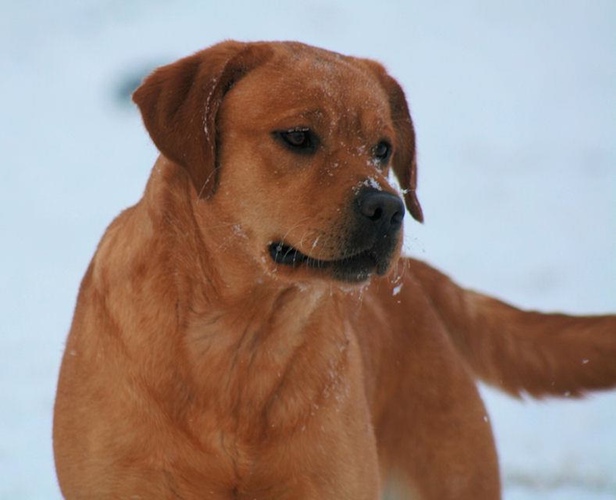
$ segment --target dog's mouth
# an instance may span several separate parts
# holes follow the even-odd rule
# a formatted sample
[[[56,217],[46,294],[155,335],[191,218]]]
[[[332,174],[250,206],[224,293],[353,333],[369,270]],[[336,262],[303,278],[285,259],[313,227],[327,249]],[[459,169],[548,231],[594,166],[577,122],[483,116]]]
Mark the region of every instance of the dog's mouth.
[[[371,249],[364,250],[338,259],[330,260],[317,259],[306,255],[297,249],[282,242],[274,242],[269,245],[269,253],[273,261],[277,264],[294,268],[304,267],[320,271],[328,271],[332,273],[333,277],[339,280],[349,282],[360,282],[366,280],[372,273],[384,274],[389,267],[390,255],[382,255]]]

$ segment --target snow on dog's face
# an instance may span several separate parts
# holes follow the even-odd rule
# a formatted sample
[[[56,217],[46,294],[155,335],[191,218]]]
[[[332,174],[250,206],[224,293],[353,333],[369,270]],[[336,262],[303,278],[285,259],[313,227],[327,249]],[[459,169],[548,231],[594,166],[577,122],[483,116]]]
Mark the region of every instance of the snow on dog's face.
[[[328,276],[346,282],[362,282],[374,273],[385,274],[400,251],[405,206],[386,178],[391,168],[403,186],[405,204],[413,217],[421,221],[423,217],[416,195],[416,171],[413,127],[402,90],[377,62],[349,57],[297,43],[267,43],[245,44],[225,42],[158,70],[134,93],[151,136],[164,156],[188,169],[197,195],[207,199],[208,211],[243,235],[240,252],[266,268],[267,273],[289,278]]]

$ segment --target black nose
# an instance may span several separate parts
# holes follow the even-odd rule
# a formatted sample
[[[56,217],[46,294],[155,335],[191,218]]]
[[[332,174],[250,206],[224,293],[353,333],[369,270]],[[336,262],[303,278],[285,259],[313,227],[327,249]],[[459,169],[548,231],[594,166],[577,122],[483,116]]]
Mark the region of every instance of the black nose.
[[[375,189],[368,189],[360,192],[357,199],[360,213],[375,226],[377,226],[386,233],[390,231],[399,229],[402,224],[405,212],[405,207],[401,199],[397,196],[390,193],[379,191]]]

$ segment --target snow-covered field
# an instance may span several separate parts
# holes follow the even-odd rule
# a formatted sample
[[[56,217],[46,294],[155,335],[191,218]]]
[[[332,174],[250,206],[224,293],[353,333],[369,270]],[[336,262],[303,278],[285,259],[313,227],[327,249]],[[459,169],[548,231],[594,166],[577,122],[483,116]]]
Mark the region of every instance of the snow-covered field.
[[[51,416],[57,372],[80,278],[108,221],[121,209],[138,200],[156,153],[127,97],[131,82],[148,69],[223,39],[296,39],[342,52],[381,59],[405,87],[414,113],[420,148],[420,194],[427,220],[424,227],[408,222],[406,250],[440,267],[465,285],[497,295],[520,306],[583,313],[616,312],[616,4],[613,0],[573,1],[347,1],[307,0],[303,2],[94,0],[18,1],[0,3],[0,354],[0,499],[58,499],[51,449]],[[519,402],[485,391],[501,455],[506,499],[616,499],[616,393],[597,395],[584,402]]]

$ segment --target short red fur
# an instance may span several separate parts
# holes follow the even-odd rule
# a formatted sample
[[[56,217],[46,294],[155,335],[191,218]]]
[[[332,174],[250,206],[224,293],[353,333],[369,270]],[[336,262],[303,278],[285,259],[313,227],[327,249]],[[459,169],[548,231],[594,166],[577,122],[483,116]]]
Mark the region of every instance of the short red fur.
[[[110,224],[83,279],[60,373],[54,417],[54,450],[60,487],[66,498],[377,499],[385,488],[403,498],[474,500],[500,497],[498,462],[491,429],[476,384],[476,377],[513,395],[572,396],[616,386],[616,316],[579,317],[523,311],[481,294],[465,290],[427,264],[399,256],[402,238],[400,220],[405,209],[387,178],[390,169],[401,183],[408,212],[419,221],[424,219],[417,193],[414,129],[402,89],[377,62],[343,56],[297,43],[254,43],[224,42],[155,71],[133,95],[150,136],[161,152],[142,199]],[[284,138],[293,130],[296,145]]]

